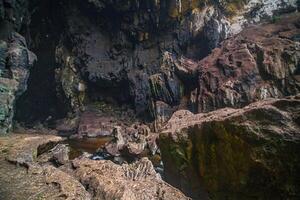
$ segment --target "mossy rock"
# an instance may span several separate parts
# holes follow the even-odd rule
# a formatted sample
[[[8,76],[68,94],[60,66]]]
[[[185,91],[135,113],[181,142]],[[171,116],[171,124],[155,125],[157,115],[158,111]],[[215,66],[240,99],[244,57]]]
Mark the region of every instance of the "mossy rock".
[[[226,15],[229,16],[233,16],[237,14],[239,10],[240,10],[250,1],[248,0],[226,0],[222,1],[222,6],[224,10]]]
[[[170,173],[166,176],[175,177],[180,181],[179,187],[184,190],[196,184],[193,181],[198,181],[197,185],[203,185],[208,192],[211,199],[295,199],[300,198],[300,190],[299,186],[300,178],[300,151],[299,118],[300,101],[278,101],[271,106],[262,109],[256,108],[242,114],[222,120],[214,121],[208,120],[179,130],[175,133],[161,134],[159,142],[162,154],[162,159],[165,165],[165,171]],[[182,188],[182,183],[186,183],[185,188]],[[194,177],[192,182],[190,177]],[[198,187],[199,190],[204,188]]]

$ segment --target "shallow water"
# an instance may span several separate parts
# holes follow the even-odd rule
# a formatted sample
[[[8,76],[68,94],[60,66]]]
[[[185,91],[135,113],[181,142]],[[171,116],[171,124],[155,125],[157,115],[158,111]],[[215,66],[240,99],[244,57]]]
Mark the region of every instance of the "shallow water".
[[[110,160],[117,164],[130,163],[131,163],[137,160],[142,157],[148,157],[151,162],[152,162],[155,169],[155,170],[163,176],[163,165],[161,161],[160,155],[154,154],[156,155],[151,155],[150,151],[145,150],[142,154],[136,157],[134,157],[127,155],[117,156],[113,156],[107,153],[100,150],[100,149],[104,147],[106,143],[111,141],[114,138],[110,137],[99,137],[95,138],[71,139],[64,141],[64,143],[69,145],[70,148],[69,159],[72,160],[80,156],[85,152],[92,154],[90,158],[94,160]]]
[[[92,154],[94,154],[100,148],[104,147],[104,145],[108,142],[112,140],[112,138],[110,137],[98,137],[96,138],[91,138],[73,139],[69,139],[64,142],[65,143],[69,145],[70,149],[69,157],[71,160],[81,155],[85,152]]]

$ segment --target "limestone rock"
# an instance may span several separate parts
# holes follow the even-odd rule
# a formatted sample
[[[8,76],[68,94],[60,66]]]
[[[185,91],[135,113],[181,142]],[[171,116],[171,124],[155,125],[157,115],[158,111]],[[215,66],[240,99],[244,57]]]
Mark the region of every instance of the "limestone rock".
[[[251,102],[264,99],[270,97],[280,97],[288,95],[296,95],[299,91],[299,60],[300,56],[299,45],[296,39],[296,35],[300,33],[300,29],[297,23],[299,20],[299,13],[290,17],[284,17],[275,24],[265,24],[258,26],[254,26],[247,28],[234,38],[224,41],[220,48],[216,48],[210,55],[198,63],[198,112],[205,112],[228,106],[231,107],[240,107],[246,105]]]
[[[5,134],[11,130],[12,126],[12,121],[15,110],[15,102],[18,97],[27,89],[27,82],[29,74],[29,69],[32,65],[35,60],[36,60],[36,56],[32,52],[27,49],[26,41],[22,36],[17,33],[13,32],[10,36],[8,42],[2,41],[1,39],[0,54],[0,117],[0,134]]]
[[[58,186],[61,192],[56,195],[58,196],[53,198],[55,198],[62,197],[63,199],[70,200],[76,199],[81,200],[90,200],[91,198],[90,194],[86,191],[82,184],[71,176],[65,173],[54,167],[50,166],[47,166],[43,167],[43,172],[42,172],[45,177],[46,181],[46,183],[50,184],[54,184]]]
[[[71,175],[51,165],[51,162],[47,163],[42,160],[47,157],[46,162],[50,158],[56,157],[58,161],[67,165],[67,158],[63,158],[66,156],[61,156],[66,148],[61,144],[57,145],[54,149],[51,148],[63,139],[60,137],[49,135],[44,135],[14,134],[8,135],[10,136],[0,138],[0,167],[1,199],[7,200],[12,198],[15,199],[47,199],[51,200],[66,199],[70,200],[74,199],[85,200],[90,200],[91,198],[90,194],[86,191],[82,184]]]
[[[38,157],[37,161],[40,163],[44,163],[51,162],[55,165],[59,165],[57,166],[63,165],[68,163],[69,159],[69,155],[70,151],[69,147],[65,144],[57,144],[51,149],[45,153],[44,153]]]
[[[146,157],[141,160],[129,165],[128,164],[118,165],[115,164],[110,161],[96,161],[85,159],[79,159],[72,161],[75,168],[75,175],[84,185],[88,185],[89,191],[92,192],[94,199],[127,199],[133,200],[137,199],[141,200],[156,199],[189,199],[176,189],[165,183],[155,171],[151,163]]]
[[[299,190],[298,183],[300,178],[298,172],[300,168],[299,161],[299,150],[300,132],[299,115],[300,103],[299,99],[290,98],[292,99],[271,99],[254,103],[241,109],[236,109],[226,108],[204,114],[199,114],[195,115],[186,111],[179,111],[175,113],[166,128],[160,137],[160,146],[164,163],[167,180],[171,181],[176,185],[186,191],[194,187],[198,188],[193,192],[203,189],[207,190],[212,199],[221,199],[228,198],[232,199],[257,198],[299,198]]]
[[[63,140],[62,138],[57,136],[51,135],[40,135],[42,136],[37,135],[33,135],[29,136],[25,135],[24,136],[20,135],[19,138],[17,136],[15,143],[11,145],[11,147],[8,152],[7,158],[6,158],[8,161],[16,163],[22,165],[27,165],[34,162],[37,158],[39,153],[40,154],[42,153],[46,150],[50,149],[56,145],[59,142]]]

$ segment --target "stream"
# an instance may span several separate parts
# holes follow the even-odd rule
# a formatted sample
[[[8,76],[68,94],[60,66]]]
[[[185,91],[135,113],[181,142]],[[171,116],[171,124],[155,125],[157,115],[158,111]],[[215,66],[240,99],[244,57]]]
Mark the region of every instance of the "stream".
[[[113,137],[97,137],[95,138],[90,138],[72,139],[68,139],[63,142],[63,143],[68,145],[69,149],[69,159],[72,160],[84,154],[89,154],[89,158],[93,159],[94,160],[110,160],[117,164],[131,163],[137,160],[142,157],[148,157],[148,158],[152,163],[156,171],[157,172],[163,177],[163,170],[164,170],[162,161],[160,156],[156,154],[154,155],[147,151],[145,151],[140,155],[138,157],[126,156],[127,155],[114,156],[102,150],[105,146],[105,144],[111,141]]]

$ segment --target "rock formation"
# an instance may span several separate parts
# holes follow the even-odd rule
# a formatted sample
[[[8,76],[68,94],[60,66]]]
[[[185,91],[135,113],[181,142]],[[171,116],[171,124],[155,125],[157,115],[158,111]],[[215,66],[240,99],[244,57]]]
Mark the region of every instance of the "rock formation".
[[[132,164],[117,165],[110,161],[106,160],[96,161],[85,157],[77,158],[72,161],[65,159],[58,165],[56,165],[58,160],[53,161],[53,155],[57,158],[68,158],[67,153],[66,146],[62,144],[58,144],[62,139],[61,137],[48,135],[34,135],[16,134],[12,136],[4,138],[0,138],[0,173],[0,182],[1,186],[0,190],[1,196],[5,199],[11,199],[12,197],[16,199],[26,198],[40,199],[77,199],[81,200],[96,199],[106,200],[117,199],[162,199],[167,200],[172,199],[176,200],[189,199],[188,197],[162,180],[159,174],[156,173],[151,162],[146,157]],[[7,191],[12,196],[6,196]],[[14,167],[15,164],[20,167]]]
[[[36,57],[32,52],[27,49],[26,41],[22,36],[15,32],[13,32],[8,36],[7,40],[0,40],[0,79],[0,134],[8,133],[12,129],[13,117],[14,116],[16,99],[26,91],[27,87],[27,80],[29,76],[29,70],[36,58]]]
[[[36,69],[32,70],[28,91],[18,100],[17,120],[22,121],[26,117],[25,123],[30,124],[39,120],[47,123],[62,117],[75,117],[83,110],[85,103],[102,100],[128,104],[133,106],[137,114],[149,115],[158,120],[157,128],[171,116],[161,116],[161,109],[166,109],[165,113],[173,113],[184,100],[191,97],[191,91],[202,94],[206,89],[192,87],[174,69],[171,61],[192,63],[209,54],[212,49],[218,46],[220,42],[240,32],[244,27],[262,20],[275,18],[278,14],[296,11],[298,6],[296,0],[260,1],[255,0],[227,1],[188,1],[182,0],[146,1],[112,1],[108,0],[70,1],[64,0],[59,2],[43,1],[10,1],[2,0],[0,4],[1,18],[2,38],[7,44],[1,43],[1,54],[3,66],[6,52],[5,48],[9,46],[6,36],[14,32],[22,32],[29,42],[31,48],[38,52],[40,59]],[[199,97],[197,101],[203,101],[202,105],[195,107],[191,101],[187,103],[199,111],[207,111],[221,106],[230,104],[234,92],[228,92],[226,102],[212,97]],[[9,103],[3,110],[2,120],[4,132],[10,125],[14,110],[13,103]],[[14,102],[22,92],[11,92],[10,102]],[[29,62],[23,65],[31,66],[33,59],[31,52]],[[20,84],[22,88],[26,88],[26,79]],[[158,106],[158,102],[166,103],[165,107]],[[27,48],[26,44],[23,39],[22,47]],[[238,97],[233,97],[234,101],[239,101]],[[36,110],[29,115],[30,109]],[[243,97],[241,101],[245,101],[248,97]],[[295,62],[292,57],[289,63]],[[49,45],[48,50],[43,47]],[[36,77],[41,76],[42,81]],[[47,95],[47,101],[43,100]],[[36,102],[35,106],[30,104]]]
[[[146,157],[137,162],[129,165],[128,164],[118,165],[114,164],[110,161],[94,161],[87,159],[74,160],[73,164],[75,168],[75,175],[83,184],[88,186],[89,191],[93,192],[93,199],[126,199],[130,200],[141,199],[145,200],[148,199],[189,199],[169,185],[165,183],[155,171],[151,163]]]
[[[7,199],[7,191],[12,191],[12,198],[18,199],[23,191],[24,198],[67,199],[188,199],[183,194],[165,182],[155,171],[163,172],[160,156],[162,151],[166,180],[184,191],[186,195],[196,199],[285,198],[300,198],[297,186],[299,166],[299,97],[287,99],[288,96],[297,96],[300,91],[300,29],[299,0],[56,0],[0,0],[0,136],[12,131],[41,133],[38,135],[13,135],[0,138],[0,185],[0,195]],[[104,145],[97,142],[90,155],[84,154],[80,157],[59,136],[49,136],[50,132],[76,141],[100,137],[110,137]],[[22,189],[20,193],[11,186],[15,184]],[[158,163],[154,168],[149,160]],[[21,177],[22,181],[18,182],[17,177]],[[131,157],[130,161],[122,157]],[[158,144],[157,139],[162,131]]]
[[[274,100],[276,99],[271,99],[254,103],[241,109],[226,108],[204,114],[199,114],[195,115],[187,111],[177,111],[168,123],[160,137],[160,146],[165,167],[166,179],[170,181],[175,185],[185,190],[189,189],[200,190],[202,186],[208,191],[211,198],[216,199],[222,199],[226,198],[233,199],[261,198],[265,199],[276,198],[299,198],[299,176],[298,172],[300,168],[299,161],[299,132],[300,128],[299,119],[299,112],[300,104],[299,97],[294,98]]]
[[[171,56],[180,58],[182,56],[195,59],[199,59],[206,55],[223,40],[241,31],[243,27],[253,22],[258,22],[262,19],[271,18],[275,12],[280,12],[296,10],[296,1],[277,2],[267,1],[262,3],[258,1],[236,1],[232,2],[222,1],[215,3],[208,1],[204,4],[197,1],[150,1],[146,3],[142,1],[132,2],[112,3],[112,1],[92,1],[89,5],[81,5],[94,12],[96,19],[91,17],[83,10],[72,4],[66,10],[74,10],[67,15],[67,34],[62,37],[59,48],[59,58],[63,58],[61,63],[64,69],[69,66],[70,71],[60,77],[62,82],[73,73],[75,77],[73,85],[66,86],[64,90],[67,96],[73,93],[71,88],[76,88],[76,80],[83,79],[97,89],[89,93],[94,98],[105,99],[110,96],[120,102],[133,102],[137,113],[143,113],[151,108],[151,102],[162,101],[172,106],[179,105],[184,86],[166,61],[166,53],[171,52]],[[68,49],[66,43],[73,42],[72,49]],[[113,26],[111,26],[110,15],[114,16]],[[204,41],[198,44],[195,40]],[[75,99],[71,95],[69,99]]]
[[[272,97],[276,98],[299,93],[299,60],[300,56],[299,41],[298,37],[300,32],[299,19],[299,15],[288,17],[283,17],[273,24],[265,24],[258,26],[252,26],[244,30],[234,38],[224,41],[219,48],[214,49],[211,55],[200,61],[197,68],[198,72],[198,86],[197,90],[198,94],[198,112],[205,112],[228,106],[229,107],[241,107],[247,105],[248,103]]]

